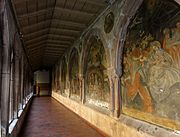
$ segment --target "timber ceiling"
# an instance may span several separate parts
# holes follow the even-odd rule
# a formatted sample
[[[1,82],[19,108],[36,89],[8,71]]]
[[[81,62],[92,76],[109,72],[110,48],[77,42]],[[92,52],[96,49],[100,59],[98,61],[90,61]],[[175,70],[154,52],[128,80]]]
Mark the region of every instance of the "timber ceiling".
[[[81,34],[97,17],[108,5],[107,0],[11,0],[12,4],[14,8],[15,12],[21,32],[23,36],[24,45],[30,61],[31,65],[34,70],[45,67],[50,67],[56,63],[57,59],[63,55],[66,50],[72,46],[74,42]]]

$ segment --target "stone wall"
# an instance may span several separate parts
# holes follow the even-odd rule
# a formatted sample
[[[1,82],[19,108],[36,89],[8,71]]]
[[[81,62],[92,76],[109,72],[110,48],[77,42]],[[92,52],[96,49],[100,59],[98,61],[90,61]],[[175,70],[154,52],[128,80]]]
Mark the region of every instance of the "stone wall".
[[[179,29],[178,25],[180,17],[179,10],[179,4],[174,1],[144,0],[122,0],[115,2],[106,9],[90,26],[64,55],[53,68],[52,75],[52,96],[66,106],[89,122],[96,126],[103,131],[113,137],[120,136],[125,137],[132,136],[146,136],[150,135],[157,136],[179,136],[177,131],[180,129],[178,97],[179,97],[179,69],[178,65],[179,59]],[[172,47],[172,52],[166,50],[165,40],[169,42],[168,36],[175,38],[173,42],[176,45],[167,45]],[[157,81],[154,85],[150,84],[154,80],[161,81],[166,81],[172,85],[162,84],[160,88]],[[157,95],[155,92],[158,88],[167,91]],[[157,101],[166,96],[166,100],[162,99],[164,106],[160,106]],[[163,68],[163,73],[154,68]],[[175,109],[167,108],[170,103]],[[151,62],[159,61],[158,66]],[[168,34],[162,33],[168,28]],[[128,124],[129,118],[133,124]],[[157,49],[153,48],[158,43]],[[173,89],[174,92],[166,89]],[[170,63],[168,63],[168,55]],[[154,73],[150,73],[154,69]],[[173,53],[175,48],[176,53]],[[173,102],[174,99],[178,101]]]

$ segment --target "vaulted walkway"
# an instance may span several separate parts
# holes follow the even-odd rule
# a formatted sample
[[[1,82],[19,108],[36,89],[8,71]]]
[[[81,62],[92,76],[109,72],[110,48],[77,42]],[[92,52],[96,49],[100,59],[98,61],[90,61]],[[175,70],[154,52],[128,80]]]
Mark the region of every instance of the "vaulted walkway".
[[[105,137],[105,136],[101,134],[90,126],[82,119],[69,110],[52,98],[50,97],[35,97],[33,100],[31,107],[26,120],[25,123],[26,123],[19,136],[20,137]]]

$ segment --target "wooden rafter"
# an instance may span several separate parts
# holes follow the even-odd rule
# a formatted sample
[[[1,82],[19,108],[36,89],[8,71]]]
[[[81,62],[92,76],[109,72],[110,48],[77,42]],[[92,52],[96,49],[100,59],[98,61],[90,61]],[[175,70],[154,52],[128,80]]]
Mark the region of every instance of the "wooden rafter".
[[[63,20],[59,18],[54,18],[53,17],[52,22],[56,22],[60,25],[69,26],[78,27],[83,29],[87,27],[86,24],[79,22],[72,21],[68,20]],[[22,26],[23,27],[25,27],[37,24],[41,24],[46,22],[46,23],[51,21],[51,19],[49,19],[35,23]]]
[[[103,7],[107,5],[107,3],[105,3],[105,0],[86,0],[87,5],[88,4],[91,4]],[[14,3],[19,4],[23,2],[30,1],[28,0],[14,0]],[[79,1],[83,1],[85,0],[81,0]]]
[[[59,14],[59,12],[63,13],[63,12],[71,14],[75,14],[81,16],[86,16],[90,17],[88,16],[93,16],[95,13],[83,11],[73,9],[69,9],[65,8],[55,7],[56,8],[51,7],[51,8],[42,9],[40,10],[25,14],[18,15],[18,17],[20,20],[24,18],[38,16],[43,15],[48,13],[53,12],[53,10],[57,11]]]

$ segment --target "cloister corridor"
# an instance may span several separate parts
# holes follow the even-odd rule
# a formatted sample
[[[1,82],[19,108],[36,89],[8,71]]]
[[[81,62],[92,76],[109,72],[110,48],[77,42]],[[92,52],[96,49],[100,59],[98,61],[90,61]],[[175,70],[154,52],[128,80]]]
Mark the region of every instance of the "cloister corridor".
[[[109,137],[101,132],[100,132],[95,129],[81,118],[80,117],[76,115],[54,99],[50,97],[34,97],[32,103],[31,107],[26,118],[24,127],[21,132],[20,131],[19,137]]]
[[[0,137],[180,137],[180,0],[0,0]]]

